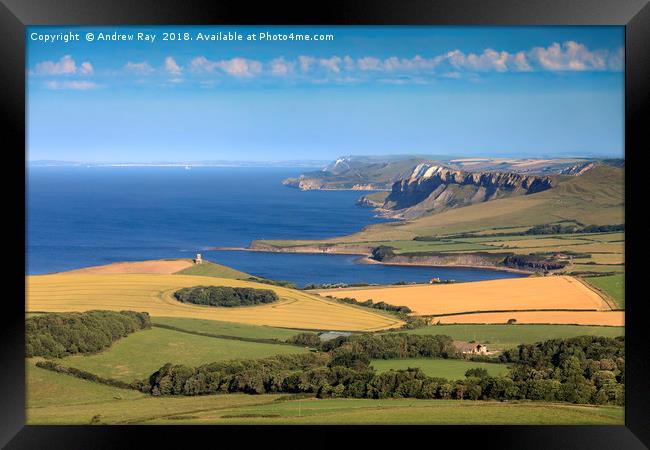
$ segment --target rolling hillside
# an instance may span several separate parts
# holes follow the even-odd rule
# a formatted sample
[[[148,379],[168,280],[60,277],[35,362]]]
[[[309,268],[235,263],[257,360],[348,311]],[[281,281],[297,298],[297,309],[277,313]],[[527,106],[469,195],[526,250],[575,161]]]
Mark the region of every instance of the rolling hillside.
[[[57,274],[27,277],[27,289],[26,308],[27,312],[38,311],[56,312],[85,311],[94,309],[115,310],[130,310],[147,312],[154,317],[180,317],[206,319],[290,328],[337,330],[372,331],[401,326],[402,322],[395,318],[362,308],[345,305],[297,290],[245,281],[213,277],[182,275],[142,274],[63,274]],[[209,307],[182,303],[173,298],[173,293],[182,287],[205,286],[211,285],[270,289],[276,292],[280,298],[279,302],[258,306],[231,308]]]

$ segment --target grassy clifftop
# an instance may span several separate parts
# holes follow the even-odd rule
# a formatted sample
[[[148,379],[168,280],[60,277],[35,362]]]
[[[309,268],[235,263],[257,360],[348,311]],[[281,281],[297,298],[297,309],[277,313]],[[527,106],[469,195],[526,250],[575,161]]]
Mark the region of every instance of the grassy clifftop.
[[[249,278],[252,276],[248,274],[229,267],[207,261],[202,262],[204,263],[194,265],[175,273],[181,275],[187,275],[206,276],[231,279],[240,279],[244,280]]]

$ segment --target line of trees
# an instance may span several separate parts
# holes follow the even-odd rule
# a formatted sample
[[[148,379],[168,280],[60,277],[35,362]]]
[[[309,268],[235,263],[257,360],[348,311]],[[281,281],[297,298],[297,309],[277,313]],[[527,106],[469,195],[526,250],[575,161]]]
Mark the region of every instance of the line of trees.
[[[279,286],[294,289],[299,289],[299,287],[294,283],[288,281],[280,280],[274,280],[265,278],[255,277],[249,277],[245,280],[265,284]]]
[[[197,286],[180,289],[174,293],[175,298],[181,302],[202,305],[228,307],[247,306],[261,304],[273,303],[279,299],[278,295],[274,291],[266,289],[258,289],[242,287],[212,286]]]
[[[147,312],[122,311],[118,312],[110,311],[93,310],[88,312],[52,313],[27,318],[25,323],[26,337],[26,357],[39,356],[57,358],[78,353],[94,353],[109,347],[112,343],[129,334],[139,330],[151,328],[151,320]]]
[[[524,232],[525,235],[536,235],[559,234],[588,233],[622,232],[625,228],[624,224],[606,225],[588,225],[584,226],[574,225],[550,224],[543,224],[534,226]]]
[[[388,398],[401,397],[436,399],[507,400],[523,399],[601,404],[624,404],[624,338],[585,337],[553,340],[533,345],[524,345],[504,354],[502,360],[514,365],[507,376],[491,376],[483,369],[469,369],[462,380],[449,380],[428,376],[418,368],[413,368],[376,373],[370,364],[371,359],[381,355],[393,357],[409,357],[419,354],[425,357],[429,352],[420,340],[412,341],[399,335],[396,339],[363,335],[337,339],[320,344],[324,351],[299,355],[285,355],[251,361],[241,360],[221,362],[193,368],[181,365],[167,364],[142,383],[141,390],[156,395],[199,395],[228,392],[243,392],[251,394],[273,393],[309,393],[321,397]],[[451,337],[437,335],[433,341],[442,346],[432,353],[440,357]],[[401,345],[407,346],[400,351],[395,348]]]
[[[335,350],[363,354],[372,359],[434,358],[459,358],[461,355],[453,344],[453,340],[450,336],[442,335],[423,335],[403,333],[373,334],[365,333],[347,336],[342,336],[323,342],[320,347],[321,351],[330,352]]]
[[[355,299],[350,297],[346,297],[340,298],[331,296],[327,296],[327,297],[338,301],[343,303],[356,305],[359,306],[388,311],[392,312],[403,313],[407,314],[413,312],[410,308],[406,306],[398,306],[386,303],[382,301],[374,303],[372,299],[368,299],[364,301],[358,301]]]

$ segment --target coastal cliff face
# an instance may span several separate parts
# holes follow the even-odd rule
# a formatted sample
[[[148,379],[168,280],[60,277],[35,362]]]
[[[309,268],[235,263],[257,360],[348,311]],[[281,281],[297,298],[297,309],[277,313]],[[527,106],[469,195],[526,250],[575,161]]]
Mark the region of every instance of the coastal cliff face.
[[[418,165],[409,176],[394,183],[390,193],[381,207],[390,217],[409,219],[453,208],[515,195],[525,195],[543,191],[554,186],[553,178],[547,176],[527,175],[518,173],[506,172],[466,172],[452,169],[442,166],[423,163]]]
[[[456,253],[422,252],[395,254],[391,247],[381,246],[373,249],[370,258],[385,264],[432,266],[479,267],[510,270],[529,273],[536,272],[543,272],[564,268],[568,262],[557,258],[564,255],[519,255],[512,253],[498,253],[478,252]]]

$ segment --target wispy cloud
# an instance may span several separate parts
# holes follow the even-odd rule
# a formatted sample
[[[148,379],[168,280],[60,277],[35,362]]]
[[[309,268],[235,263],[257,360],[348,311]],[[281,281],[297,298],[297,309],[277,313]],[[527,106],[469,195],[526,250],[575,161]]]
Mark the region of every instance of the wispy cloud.
[[[100,87],[99,85],[93,82],[83,80],[75,81],[65,81],[51,80],[53,81],[48,81],[44,84],[48,89],[59,90],[86,90],[95,89]]]
[[[202,55],[193,59],[190,64],[191,69],[196,72],[213,73],[217,70],[233,77],[248,78],[258,75],[262,72],[262,64],[260,61],[238,57],[226,60],[211,61]]]
[[[139,63],[131,62],[127,62],[124,67],[124,70],[128,72],[135,73],[141,75],[145,75],[153,73],[155,70],[148,62],[144,61]]]

